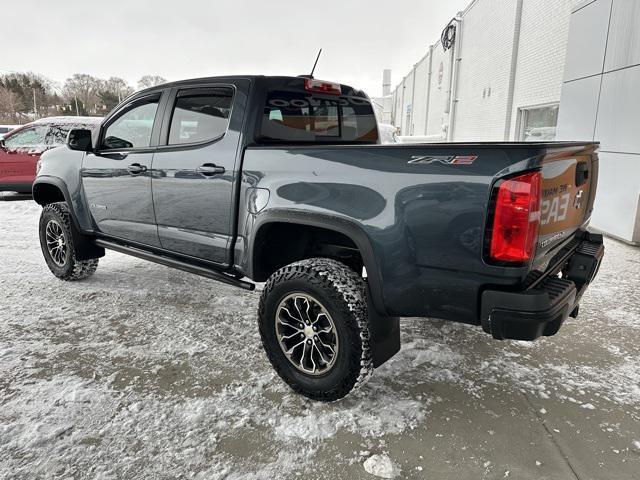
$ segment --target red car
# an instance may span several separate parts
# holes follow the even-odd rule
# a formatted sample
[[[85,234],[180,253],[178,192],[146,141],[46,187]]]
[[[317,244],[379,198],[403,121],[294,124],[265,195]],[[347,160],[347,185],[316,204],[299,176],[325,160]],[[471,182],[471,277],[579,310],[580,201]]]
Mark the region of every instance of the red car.
[[[85,128],[95,130],[103,119],[98,117],[51,117],[38,120],[16,129],[6,135],[0,142],[0,191],[14,191],[22,193],[31,193],[32,185],[36,175],[36,165],[42,153],[49,149],[64,145],[68,131],[77,128]]]

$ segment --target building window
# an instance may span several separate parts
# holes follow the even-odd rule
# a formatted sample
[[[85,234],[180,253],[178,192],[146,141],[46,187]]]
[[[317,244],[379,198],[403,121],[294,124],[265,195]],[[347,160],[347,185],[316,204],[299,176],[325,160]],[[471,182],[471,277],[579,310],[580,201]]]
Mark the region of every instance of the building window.
[[[519,108],[519,124],[518,139],[521,141],[545,141],[554,140],[556,136],[556,128],[558,115],[559,103],[540,106]]]

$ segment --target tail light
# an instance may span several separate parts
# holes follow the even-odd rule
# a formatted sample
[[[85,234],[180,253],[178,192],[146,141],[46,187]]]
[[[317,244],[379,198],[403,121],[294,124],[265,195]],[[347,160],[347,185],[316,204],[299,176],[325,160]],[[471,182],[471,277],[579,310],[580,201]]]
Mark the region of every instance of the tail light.
[[[313,79],[305,79],[305,89],[308,91],[318,93],[322,93],[334,95],[341,95],[341,88],[340,84]]]
[[[526,262],[534,256],[540,221],[541,172],[532,172],[505,180],[499,185],[496,197],[495,210],[490,248],[490,256],[492,260],[512,262]]]

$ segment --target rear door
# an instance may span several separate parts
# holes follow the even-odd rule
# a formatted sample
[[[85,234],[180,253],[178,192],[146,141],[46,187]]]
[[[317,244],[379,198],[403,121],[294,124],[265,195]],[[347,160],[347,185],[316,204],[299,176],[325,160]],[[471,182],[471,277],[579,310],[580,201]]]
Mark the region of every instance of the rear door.
[[[155,221],[151,192],[151,167],[159,130],[162,93],[158,92],[137,97],[121,107],[101,128],[96,153],[86,153],[81,172],[83,185],[90,211],[99,232],[122,239],[150,246],[160,247]]]
[[[46,136],[48,127],[44,125],[33,125],[22,129],[5,138],[4,143],[4,148],[0,149],[0,185],[20,190],[29,191],[35,178],[37,162],[40,156],[46,149]]]
[[[549,150],[543,162],[540,212],[541,216],[540,221],[539,237],[536,257],[541,258],[571,237],[580,228],[586,228],[591,214],[596,187],[598,158],[595,145],[560,147]]]
[[[236,207],[233,196],[239,167],[238,152],[249,80],[235,80],[229,83],[200,84],[173,88],[166,108],[159,147],[153,161],[153,201],[161,246],[167,250],[223,265],[230,263],[229,246],[233,234],[236,215]]]

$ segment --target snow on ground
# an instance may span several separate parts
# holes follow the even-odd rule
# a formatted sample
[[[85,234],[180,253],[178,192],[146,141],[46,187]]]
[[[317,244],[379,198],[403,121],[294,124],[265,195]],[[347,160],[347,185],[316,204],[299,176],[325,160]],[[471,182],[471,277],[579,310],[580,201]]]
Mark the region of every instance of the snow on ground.
[[[496,342],[476,327],[427,319],[404,319],[402,352],[377,371],[366,386],[342,402],[317,404],[294,394],[275,376],[260,346],[255,315],[258,295],[108,251],[94,278],[78,283],[60,282],[49,273],[41,257],[36,234],[40,207],[29,201],[0,203],[0,478],[250,478],[372,478],[364,467],[386,458],[402,478],[573,478],[632,478],[640,469],[640,368],[638,364],[640,321],[640,250],[607,240],[607,253],[599,277],[584,299],[579,319],[570,319],[557,336],[533,342]]]

